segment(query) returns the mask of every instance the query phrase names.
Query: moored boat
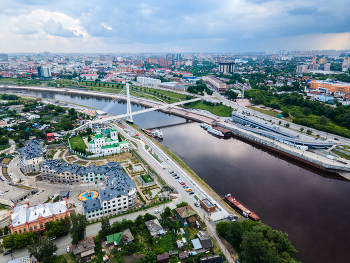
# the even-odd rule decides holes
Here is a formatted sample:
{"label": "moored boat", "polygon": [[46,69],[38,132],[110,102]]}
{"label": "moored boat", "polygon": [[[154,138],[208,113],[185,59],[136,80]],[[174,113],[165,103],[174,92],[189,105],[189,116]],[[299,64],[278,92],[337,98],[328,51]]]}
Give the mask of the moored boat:
{"label": "moored boat", "polygon": [[225,201],[235,208],[239,210],[243,215],[244,216],[253,220],[253,221],[257,221],[260,219],[258,215],[257,215],[252,211],[250,210],[234,197],[230,194],[226,194],[228,195],[225,195]]}

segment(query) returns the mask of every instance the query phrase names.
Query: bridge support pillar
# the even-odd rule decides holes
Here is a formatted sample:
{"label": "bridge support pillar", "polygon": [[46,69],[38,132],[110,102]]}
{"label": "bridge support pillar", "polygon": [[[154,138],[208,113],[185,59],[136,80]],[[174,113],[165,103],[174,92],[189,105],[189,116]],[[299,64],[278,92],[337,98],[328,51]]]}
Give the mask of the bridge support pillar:
{"label": "bridge support pillar", "polygon": [[129,87],[129,83],[126,83],[126,87],[127,99],[127,119],[126,121],[130,123],[133,123],[132,115],[131,106],[130,98]]}

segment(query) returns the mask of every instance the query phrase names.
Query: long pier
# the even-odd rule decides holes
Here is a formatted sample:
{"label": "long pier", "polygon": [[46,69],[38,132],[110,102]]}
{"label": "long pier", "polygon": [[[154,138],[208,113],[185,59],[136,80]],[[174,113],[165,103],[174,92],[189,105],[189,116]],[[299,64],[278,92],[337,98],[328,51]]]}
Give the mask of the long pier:
{"label": "long pier", "polygon": [[350,180],[350,163],[340,163],[335,164],[336,161],[327,158],[323,156],[318,155],[310,151],[305,151],[273,140],[253,133],[239,128],[239,127],[232,125],[220,123],[217,123],[217,125],[226,129],[231,130],[234,135],[252,143],[268,149],[308,165],[324,171],[337,173],[346,179]]}

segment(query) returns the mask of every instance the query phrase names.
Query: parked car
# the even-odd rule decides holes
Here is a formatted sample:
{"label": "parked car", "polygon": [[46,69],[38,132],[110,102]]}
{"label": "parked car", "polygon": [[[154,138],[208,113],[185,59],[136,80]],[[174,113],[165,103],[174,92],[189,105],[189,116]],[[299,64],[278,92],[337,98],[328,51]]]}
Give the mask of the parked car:
{"label": "parked car", "polygon": [[174,172],[173,177],[176,177],[178,175],[175,173]]}
{"label": "parked car", "polygon": [[[188,194],[192,195],[195,194],[195,193],[196,192],[192,191]],[[194,204],[198,207],[200,205],[197,203]]]}
{"label": "parked car", "polygon": [[155,214],[160,213],[161,213],[161,210],[155,210],[154,214],[155,212]]}
{"label": "parked car", "polygon": [[335,138],[333,139],[339,141],[339,139],[337,138]]}
{"label": "parked car", "polygon": [[66,248],[66,252],[69,253],[70,253],[70,247],[68,245]]}
{"label": "parked car", "polygon": [[176,175],[175,179],[179,179],[181,177],[177,176]]}
{"label": "parked car", "polygon": [[237,259],[236,258],[235,263],[239,263],[241,262]]}
{"label": "parked car", "polygon": [[182,187],[185,189],[187,189],[190,188],[186,185]]}
{"label": "parked car", "polygon": [[176,172],[172,171],[171,170],[170,174],[174,174]]}
{"label": "parked car", "polygon": [[52,241],[56,239],[56,236],[50,238],[47,240]]}
{"label": "parked car", "polygon": [[182,182],[183,183],[179,183],[182,185],[186,185],[186,183]]}
{"label": "parked car", "polygon": [[187,192],[192,192],[192,189],[191,188],[187,188],[186,191]]}
{"label": "parked car", "polygon": [[8,250],[3,253],[4,256],[12,253],[14,251],[11,249]]}
{"label": "parked car", "polygon": [[[195,204],[196,207],[199,207],[200,205],[197,201]],[[190,194],[194,194],[193,190],[192,192],[188,193]]]}

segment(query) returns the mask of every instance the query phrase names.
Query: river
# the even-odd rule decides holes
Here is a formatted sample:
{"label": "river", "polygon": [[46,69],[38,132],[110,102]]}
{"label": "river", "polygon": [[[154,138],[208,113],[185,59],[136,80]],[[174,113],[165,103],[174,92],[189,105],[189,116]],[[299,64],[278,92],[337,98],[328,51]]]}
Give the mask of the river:
{"label": "river", "polygon": [[[334,174],[326,173],[304,165],[236,138],[226,140],[215,138],[199,127],[198,123],[187,123],[183,118],[154,111],[134,116],[134,122],[143,128],[163,127],[164,139],[162,143],[181,158],[221,196],[231,193],[248,207],[260,216],[261,221],[275,229],[288,233],[290,240],[299,252],[295,258],[303,262],[349,262],[349,245],[350,229],[348,225],[350,221],[350,182]],[[86,98],[61,94],[26,92],[27,95],[66,101],[99,109],[103,109],[107,103],[105,99]],[[119,103],[115,105],[109,112],[113,114],[121,114],[126,113],[126,104]],[[131,110],[136,111],[143,107],[134,105]]]}

